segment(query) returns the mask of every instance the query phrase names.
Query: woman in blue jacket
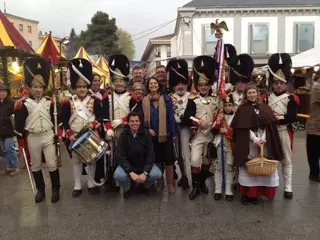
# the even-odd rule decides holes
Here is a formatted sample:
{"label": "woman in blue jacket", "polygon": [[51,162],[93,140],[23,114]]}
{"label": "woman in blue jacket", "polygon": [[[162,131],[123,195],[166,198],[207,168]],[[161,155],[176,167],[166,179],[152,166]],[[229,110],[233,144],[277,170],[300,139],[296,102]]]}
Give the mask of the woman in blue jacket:
{"label": "woman in blue jacket", "polygon": [[[174,177],[173,172],[173,166],[174,162],[173,155],[173,143],[176,139],[177,133],[177,129],[173,113],[173,106],[172,102],[170,98],[167,94],[163,92],[158,81],[152,76],[147,83],[147,95],[143,98],[142,103],[142,107],[144,118],[144,127],[148,129],[153,141],[155,153],[155,159],[156,163],[160,168],[163,172],[165,164],[166,176],[167,184],[169,193],[175,193],[173,182]],[[157,189],[158,191],[162,190],[163,186],[163,177],[158,183]]]}

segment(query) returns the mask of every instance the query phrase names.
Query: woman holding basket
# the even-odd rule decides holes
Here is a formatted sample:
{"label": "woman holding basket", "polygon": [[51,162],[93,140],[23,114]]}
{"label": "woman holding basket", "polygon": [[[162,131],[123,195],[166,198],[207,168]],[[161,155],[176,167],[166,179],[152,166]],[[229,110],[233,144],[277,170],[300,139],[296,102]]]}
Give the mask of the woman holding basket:
{"label": "woman holding basket", "polygon": [[[264,196],[271,200],[275,196],[276,188],[279,184],[279,177],[276,167],[273,173],[265,175],[255,175],[249,174],[246,163],[253,158],[261,156],[270,159],[278,161],[283,159],[283,153],[278,132],[276,126],[277,121],[268,105],[260,101],[259,91],[255,84],[249,83],[244,92],[244,99],[235,114],[231,126],[234,132],[235,149],[234,154],[234,167],[236,167],[239,173],[238,177],[239,189],[242,204],[248,205],[249,203],[258,204],[258,196]],[[231,77],[244,78],[251,78],[251,74],[253,69],[253,62],[250,56],[244,54],[238,56],[238,65],[231,70]]]}

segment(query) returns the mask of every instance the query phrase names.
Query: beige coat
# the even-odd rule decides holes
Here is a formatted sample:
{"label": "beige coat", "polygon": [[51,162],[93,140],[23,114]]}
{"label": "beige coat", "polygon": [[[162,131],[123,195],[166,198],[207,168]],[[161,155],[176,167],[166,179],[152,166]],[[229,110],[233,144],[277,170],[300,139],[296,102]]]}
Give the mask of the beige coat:
{"label": "beige coat", "polygon": [[311,90],[311,100],[310,117],[307,122],[306,128],[306,132],[307,134],[316,135],[320,135],[320,83],[319,81],[315,83],[314,84]]}

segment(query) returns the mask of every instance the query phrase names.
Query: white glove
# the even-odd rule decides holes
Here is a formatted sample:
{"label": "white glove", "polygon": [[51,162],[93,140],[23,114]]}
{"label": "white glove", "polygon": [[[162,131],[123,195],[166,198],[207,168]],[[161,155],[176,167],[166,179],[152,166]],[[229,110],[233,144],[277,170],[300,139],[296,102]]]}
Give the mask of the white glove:
{"label": "white glove", "polygon": [[113,120],[111,124],[112,126],[112,128],[116,128],[123,123],[121,119],[115,119],[117,120]]}
{"label": "white glove", "polygon": [[181,118],[175,115],[174,116],[176,123],[181,123]]}
{"label": "white glove", "polygon": [[115,134],[113,130],[112,129],[108,129],[107,132],[107,137],[111,138],[115,137]]}

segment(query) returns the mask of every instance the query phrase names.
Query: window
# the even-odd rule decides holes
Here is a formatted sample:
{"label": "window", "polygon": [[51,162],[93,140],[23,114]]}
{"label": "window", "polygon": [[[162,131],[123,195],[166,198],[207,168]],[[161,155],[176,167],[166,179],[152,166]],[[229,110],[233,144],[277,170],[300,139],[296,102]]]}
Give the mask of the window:
{"label": "window", "polygon": [[161,51],[159,46],[157,46],[155,50],[156,50],[155,54],[157,55],[154,57],[161,57]]}
{"label": "window", "polygon": [[249,36],[250,42],[249,40],[250,48],[250,53],[253,54],[264,54],[268,53],[269,37],[269,25],[266,23],[263,23],[259,24],[251,24],[250,27]]}
{"label": "window", "polygon": [[171,56],[171,46],[167,46],[167,57],[170,58]]}
{"label": "window", "polygon": [[214,34],[211,34],[211,28],[210,24],[207,24],[203,26],[203,47],[203,54],[212,55],[214,55],[217,42],[217,40]]}
{"label": "window", "polygon": [[297,23],[296,26],[296,45],[295,43],[296,49],[296,53],[300,53],[308,50],[314,47],[314,35],[315,37],[314,30],[314,23]]}
{"label": "window", "polygon": [[23,25],[21,24],[19,24],[19,31],[23,31]]}
{"label": "window", "polygon": [[32,46],[32,41],[28,41],[29,45]]}
{"label": "window", "polygon": [[31,26],[28,26],[28,33],[32,33],[32,29]]}

